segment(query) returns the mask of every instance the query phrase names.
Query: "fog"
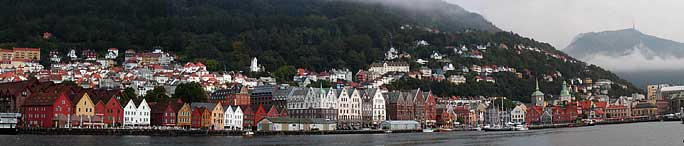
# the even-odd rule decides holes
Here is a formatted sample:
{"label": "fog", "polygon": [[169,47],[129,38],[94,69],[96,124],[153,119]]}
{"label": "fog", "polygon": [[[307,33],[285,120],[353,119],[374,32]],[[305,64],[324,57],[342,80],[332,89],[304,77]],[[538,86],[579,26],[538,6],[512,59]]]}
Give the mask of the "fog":
{"label": "fog", "polygon": [[590,58],[585,58],[587,63],[595,64],[608,69],[612,71],[621,72],[650,71],[675,71],[684,70],[684,59],[682,59],[671,57],[665,58],[657,57],[653,57],[648,59],[642,54],[650,51],[642,47],[642,49],[635,49],[628,55],[618,57],[614,57],[603,55],[595,55]]}
{"label": "fog", "polygon": [[637,29],[644,33],[681,42],[684,42],[684,27],[680,27],[684,22],[684,0],[447,0],[447,1],[461,6],[468,10],[479,13],[503,30],[512,31],[541,41],[550,43],[559,49],[565,48],[574,36],[581,33],[630,28],[635,24]]}

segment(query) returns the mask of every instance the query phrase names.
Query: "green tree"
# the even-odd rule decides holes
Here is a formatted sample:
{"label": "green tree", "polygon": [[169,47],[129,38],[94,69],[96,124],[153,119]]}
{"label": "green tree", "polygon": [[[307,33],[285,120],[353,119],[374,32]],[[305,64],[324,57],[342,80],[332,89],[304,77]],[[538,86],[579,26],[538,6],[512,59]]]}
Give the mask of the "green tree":
{"label": "green tree", "polygon": [[179,98],[183,100],[185,102],[206,102],[208,99],[207,95],[202,87],[199,83],[193,82],[189,82],[191,83],[182,83],[177,86],[174,93],[172,97],[175,98]]}
{"label": "green tree", "polygon": [[292,79],[296,73],[297,71],[294,66],[280,66],[276,71],[272,73],[272,76],[275,77],[277,82],[280,83],[291,83]]}
{"label": "green tree", "polygon": [[125,101],[127,101],[131,99],[137,98],[137,94],[136,96],[135,91],[133,88],[129,87],[128,87],[123,90],[122,100]]}
{"label": "green tree", "polygon": [[318,80],[314,82],[312,82],[306,87],[320,88],[318,87],[327,88],[333,87],[333,85],[330,81],[326,80]]}
{"label": "green tree", "polygon": [[164,87],[160,86],[157,86],[152,90],[147,91],[145,96],[143,97],[149,102],[156,102],[165,101],[169,99],[169,97],[170,96],[166,95],[166,91]]}

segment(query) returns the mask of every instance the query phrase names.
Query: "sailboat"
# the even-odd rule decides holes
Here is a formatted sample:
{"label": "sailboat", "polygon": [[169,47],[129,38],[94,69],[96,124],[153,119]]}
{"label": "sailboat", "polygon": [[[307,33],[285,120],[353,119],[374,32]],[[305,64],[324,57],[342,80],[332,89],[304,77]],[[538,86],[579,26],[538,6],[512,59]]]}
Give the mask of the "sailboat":
{"label": "sailboat", "polygon": [[511,131],[514,129],[510,127],[509,126],[504,124],[503,112],[505,112],[503,106],[503,98],[501,101],[501,112],[498,112],[500,121],[497,125],[486,126],[481,130],[488,131]]}

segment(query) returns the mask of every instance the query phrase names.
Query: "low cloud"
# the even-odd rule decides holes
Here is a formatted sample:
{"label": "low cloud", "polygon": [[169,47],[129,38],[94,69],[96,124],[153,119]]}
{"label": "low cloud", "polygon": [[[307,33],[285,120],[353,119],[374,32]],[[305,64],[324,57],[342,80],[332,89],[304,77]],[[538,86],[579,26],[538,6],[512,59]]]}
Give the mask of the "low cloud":
{"label": "low cloud", "polygon": [[635,49],[629,54],[624,56],[616,57],[598,54],[584,60],[589,63],[597,65],[612,71],[621,72],[646,71],[667,71],[684,70],[684,59],[671,57],[666,58],[658,57],[646,58],[644,54],[650,51],[646,49]]}

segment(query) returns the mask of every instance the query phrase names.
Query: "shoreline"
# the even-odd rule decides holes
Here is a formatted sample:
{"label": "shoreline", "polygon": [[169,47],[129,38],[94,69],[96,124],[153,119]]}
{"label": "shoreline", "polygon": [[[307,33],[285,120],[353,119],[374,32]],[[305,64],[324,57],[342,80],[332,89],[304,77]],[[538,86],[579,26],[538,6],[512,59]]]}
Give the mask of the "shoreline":
{"label": "shoreline", "polygon": [[[201,130],[169,129],[80,129],[74,128],[70,129],[64,128],[27,128],[23,129],[20,129],[16,135],[87,135],[110,136],[160,136],[164,137],[191,136],[242,136],[246,133],[243,131],[223,131]],[[387,133],[383,130],[338,130],[336,131],[256,131],[253,136],[266,136],[289,135],[327,135],[350,134],[380,134],[403,133],[419,133],[423,130],[394,130],[390,133]],[[591,126],[589,125],[561,124],[557,124],[555,125],[544,125],[530,126],[529,129],[532,130],[552,129],[561,128],[573,128]],[[597,123],[594,125],[603,125],[626,124],[636,123],[659,122],[676,122],[674,121],[648,120],[630,121],[604,122]],[[467,131],[469,130],[456,130],[447,132],[456,132]],[[433,132],[436,133],[443,133],[441,132]]]}

